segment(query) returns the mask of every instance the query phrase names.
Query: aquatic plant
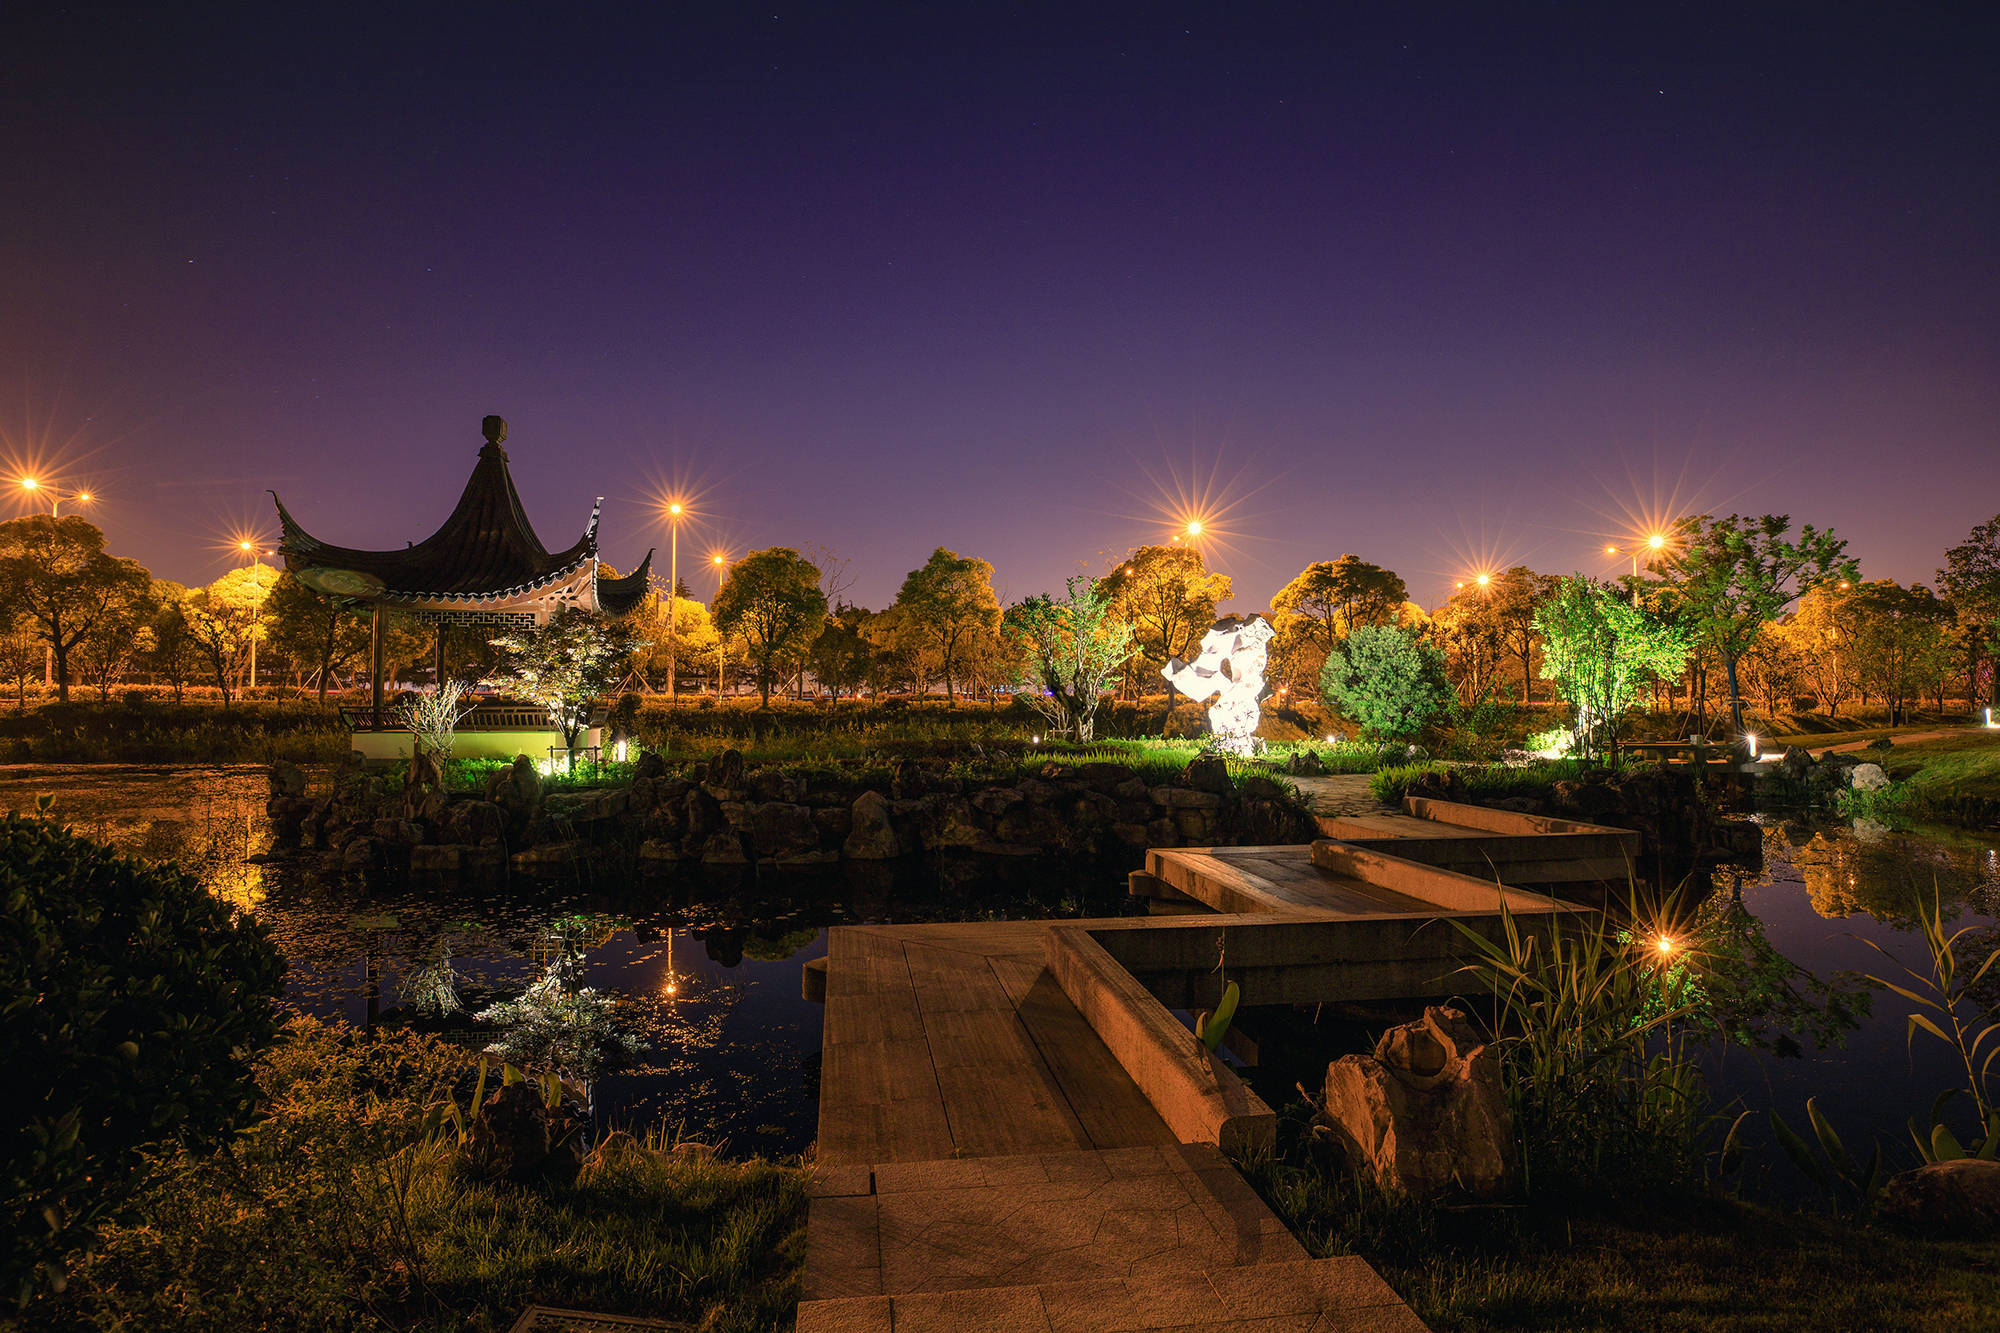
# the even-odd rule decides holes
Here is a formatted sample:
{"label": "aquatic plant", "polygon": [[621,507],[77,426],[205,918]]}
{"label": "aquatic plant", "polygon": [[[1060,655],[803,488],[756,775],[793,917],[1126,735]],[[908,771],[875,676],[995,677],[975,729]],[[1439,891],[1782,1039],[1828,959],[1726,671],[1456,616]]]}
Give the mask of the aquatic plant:
{"label": "aquatic plant", "polygon": [[[1927,972],[1898,963],[1910,985],[1870,974],[1870,980],[1917,1006],[1908,1016],[1905,1041],[1912,1043],[1920,1030],[1950,1048],[1958,1058],[1965,1077],[1964,1086],[1946,1090],[1933,1102],[1927,1131],[1911,1119],[1911,1135],[1928,1161],[1973,1156],[1991,1159],[2000,1151],[2000,1114],[1989,1091],[1993,1064],[2000,1056],[2000,1000],[1986,1000],[1980,985],[2000,961],[2000,946],[1989,950],[1982,960],[1961,957],[1961,948],[1982,931],[1973,926],[1947,931],[1940,893],[1934,892],[1930,906],[1916,917],[1929,959]],[[1961,1143],[1941,1119],[1945,1106],[1962,1091],[1973,1102],[1979,1134]],[[1893,962],[1895,957],[1874,940],[1863,941]]]}
{"label": "aquatic plant", "polygon": [[1611,1189],[1689,1181],[1700,1175],[1700,1135],[1708,1122],[1706,1090],[1695,1061],[1695,1033],[1686,1021],[1696,1010],[1686,976],[1664,965],[1672,951],[1633,944],[1600,916],[1551,915],[1546,928],[1525,929],[1502,899],[1497,941],[1455,919],[1449,922],[1471,948],[1473,960],[1460,969],[1490,998],[1489,1030],[1503,1057],[1503,1068],[1520,1147],[1524,1187]]}

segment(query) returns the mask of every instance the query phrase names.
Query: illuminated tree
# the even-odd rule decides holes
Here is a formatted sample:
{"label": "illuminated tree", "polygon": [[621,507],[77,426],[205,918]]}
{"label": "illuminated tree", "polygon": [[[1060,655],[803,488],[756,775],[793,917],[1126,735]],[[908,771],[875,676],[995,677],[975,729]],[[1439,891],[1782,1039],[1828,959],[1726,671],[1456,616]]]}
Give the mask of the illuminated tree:
{"label": "illuminated tree", "polygon": [[1988,703],[2000,707],[2000,671],[1992,671],[1996,643],[2000,643],[2000,514],[1973,529],[1965,541],[1948,549],[1945,566],[1936,572],[1938,588],[1958,621],[1966,654],[1967,702],[1976,703],[1981,662],[1988,666]]}
{"label": "illuminated tree", "polygon": [[183,701],[185,683],[197,664],[197,650],[187,615],[186,601],[190,591],[176,582],[155,579],[152,583],[148,598],[153,607],[146,664],[155,684],[163,677],[172,687],[176,704]]}
{"label": "illuminated tree", "polygon": [[150,649],[151,623],[157,609],[152,601],[152,590],[150,582],[145,592],[119,599],[76,644],[71,658],[81,679],[97,688],[100,701],[108,700],[111,684],[123,677],[130,666]]}
{"label": "illuminated tree", "polygon": [[252,642],[262,642],[264,631],[262,606],[280,575],[272,566],[256,565],[231,571],[206,587],[193,591],[183,603],[189,633],[198,652],[209,665],[226,708],[233,702],[234,683],[247,664]]}
{"label": "illuminated tree", "polygon": [[658,595],[645,598],[627,619],[643,642],[628,669],[649,682],[651,673],[663,673],[668,662],[668,609],[671,604],[674,624],[672,639],[676,679],[694,678],[712,666],[720,638],[707,605],[683,595],[673,600]]}
{"label": "illuminated tree", "polygon": [[859,607],[838,606],[830,613],[809,651],[808,663],[817,683],[837,698],[843,693],[854,693],[867,683],[874,667],[875,648],[862,629],[873,614]]}
{"label": "illuminated tree", "polygon": [[[302,674],[316,677],[320,702],[324,703],[331,676],[369,658],[372,645],[372,628],[366,609],[307,587],[289,573],[283,573],[274,581],[264,608],[265,641],[300,668]],[[392,614],[391,621],[397,631],[406,635],[412,632],[406,617]]]}
{"label": "illuminated tree", "polygon": [[1626,593],[1578,574],[1562,580],[1537,613],[1536,628],[1544,640],[1542,674],[1573,709],[1572,733],[1577,751],[1591,756],[1615,751],[1619,719],[1648,678],[1670,679],[1681,673],[1692,644],[1690,632],[1630,603]]}
{"label": "illuminated tree", "polygon": [[1134,634],[1131,625],[1118,616],[1110,595],[1101,590],[1101,581],[1070,578],[1063,598],[1039,595],[1008,608],[1002,634],[1018,655],[1019,677],[1027,701],[1048,719],[1053,734],[1084,743],[1094,739],[1094,716],[1105,688],[1114,681],[1113,672],[1130,657]]}
{"label": "illuminated tree", "polygon": [[1328,658],[1321,672],[1322,691],[1330,705],[1344,716],[1354,718],[1369,735],[1380,738],[1401,738],[1413,736],[1446,708],[1451,689],[1445,677],[1443,652],[1435,644],[1413,631],[1388,625],[1354,627]]}
{"label": "illuminated tree", "polygon": [[1788,625],[1780,624],[1758,638],[1740,661],[1745,686],[1762,697],[1767,716],[1777,717],[1788,701],[1806,681],[1805,667],[1798,646],[1798,640]]}
{"label": "illuminated tree", "polygon": [[1133,627],[1136,647],[1151,662],[1162,665],[1172,657],[1187,657],[1214,622],[1218,604],[1233,595],[1229,577],[1207,572],[1200,551],[1188,545],[1146,545],[1135,550],[1115,569],[1097,583],[1100,590],[1111,597],[1121,618]]}
{"label": "illuminated tree", "polygon": [[0,675],[14,687],[17,701],[17,711],[25,711],[27,682],[41,676],[45,663],[44,646],[41,640],[33,631],[26,617],[12,613],[0,605]]}
{"label": "illuminated tree", "polygon": [[1801,680],[1816,697],[1829,718],[1837,715],[1837,710],[1855,691],[1856,677],[1854,643],[1856,607],[1850,590],[1827,584],[1802,595],[1795,610],[1774,629],[1773,636],[1788,645],[1796,659]]}
{"label": "illuminated tree", "polygon": [[1928,690],[1949,669],[1954,648],[1946,631],[1951,609],[1920,583],[1904,587],[1889,579],[1858,584],[1851,589],[1849,600],[1854,609],[1853,651],[1856,674],[1866,690],[1881,697],[1890,710],[1891,724],[1900,723],[1905,705]]}
{"label": "illuminated tree", "polygon": [[751,553],[734,565],[717,596],[713,610],[715,624],[725,634],[742,638],[756,672],[762,705],[768,707],[772,681],[785,675],[802,660],[824,623],[827,602],[820,586],[821,571],[792,548],[776,547]]}
{"label": "illuminated tree", "polygon": [[493,637],[492,643],[502,652],[502,669],[493,681],[540,705],[563,734],[566,749],[574,751],[597,699],[614,689],[624,676],[630,659],[642,642],[631,626],[570,606],[542,626]]}
{"label": "illuminated tree", "polygon": [[1395,623],[1408,593],[1403,580],[1392,572],[1348,554],[1336,560],[1314,562],[1284,586],[1271,600],[1277,628],[1282,635],[1290,625],[1325,653],[1331,653],[1347,633],[1359,625],[1385,625]]}
{"label": "illuminated tree", "polygon": [[1507,647],[1504,633],[1492,615],[1482,589],[1460,589],[1429,623],[1431,636],[1445,654],[1447,675],[1457,688],[1463,703],[1469,707],[1494,693],[1501,661]]}
{"label": "illuminated tree", "polygon": [[960,663],[980,650],[997,629],[1002,615],[991,585],[992,564],[938,547],[923,567],[908,574],[892,607],[902,612],[905,625],[935,653],[949,702],[955,702],[955,677]]}
{"label": "illuminated tree", "polygon": [[1844,555],[1846,542],[1807,523],[1792,537],[1790,517],[1767,515],[1756,519],[1732,515],[1721,519],[1704,516],[1681,521],[1664,562],[1677,601],[1699,635],[1711,647],[1726,670],[1734,732],[1744,731],[1737,665],[1744,654],[1800,595],[1818,585],[1858,579],[1855,563]]}
{"label": "illuminated tree", "polygon": [[1535,626],[1535,618],[1542,605],[1554,594],[1561,581],[1557,576],[1539,574],[1525,566],[1515,566],[1492,578],[1474,601],[1507,653],[1519,664],[1522,684],[1521,701],[1532,702],[1533,660],[1540,643],[1540,635]]}
{"label": "illuminated tree", "polygon": [[32,631],[51,651],[59,700],[68,701],[69,653],[108,617],[114,618],[147,594],[151,578],[137,562],[106,554],[102,532],[82,517],[34,515],[0,523],[0,585],[15,613],[25,617]]}

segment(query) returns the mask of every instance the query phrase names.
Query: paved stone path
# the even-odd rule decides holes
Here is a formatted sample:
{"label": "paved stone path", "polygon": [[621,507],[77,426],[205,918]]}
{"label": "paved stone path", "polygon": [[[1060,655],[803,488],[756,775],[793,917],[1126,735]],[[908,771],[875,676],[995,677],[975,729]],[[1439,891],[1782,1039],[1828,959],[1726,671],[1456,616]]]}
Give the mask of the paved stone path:
{"label": "paved stone path", "polygon": [[[810,1208],[800,1333],[1132,1333],[1139,1330],[1422,1333],[1423,1326],[1361,1258],[1312,1259],[1213,1145],[1181,1142],[1048,970],[1044,922],[837,927],[829,938],[819,1137]],[[1125,920],[1102,923],[1145,931],[1171,923]]]}
{"label": "paved stone path", "polygon": [[[1896,746],[1963,735],[1966,728],[1894,735],[1890,738]],[[1872,739],[1812,748],[1811,752],[1816,758],[1831,753],[1861,751],[1873,743]]]}
{"label": "paved stone path", "polygon": [[1324,816],[1357,816],[1395,810],[1377,800],[1370,789],[1371,775],[1365,774],[1315,776],[1288,776],[1285,780],[1294,784],[1311,804],[1314,814]]}
{"label": "paved stone path", "polygon": [[[1633,834],[1425,801],[1400,814],[1374,801],[1365,775],[1300,779],[1321,823],[1365,825],[1347,841],[1302,846],[1154,850],[1131,891],[1151,899],[1202,904],[1209,913],[1081,921],[835,927],[824,962],[807,966],[806,993],[826,1002],[819,1125],[798,1333],[1249,1333],[1422,1332],[1424,1326],[1362,1258],[1312,1259],[1214,1145],[1270,1146],[1276,1116],[1169,1011],[1213,987],[1217,952],[1226,952],[1246,1004],[1425,994],[1450,972],[1452,940],[1429,927],[1443,914],[1492,930],[1514,889],[1362,845],[1519,844],[1546,873]],[[1525,894],[1517,913],[1579,910]]]}

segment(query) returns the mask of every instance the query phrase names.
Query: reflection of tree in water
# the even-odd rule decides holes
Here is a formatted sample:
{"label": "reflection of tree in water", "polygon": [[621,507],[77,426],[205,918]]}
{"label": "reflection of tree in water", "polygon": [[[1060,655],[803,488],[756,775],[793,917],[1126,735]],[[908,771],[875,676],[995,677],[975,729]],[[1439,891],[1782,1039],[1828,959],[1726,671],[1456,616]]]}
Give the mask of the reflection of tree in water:
{"label": "reflection of tree in water", "polygon": [[1768,940],[1763,922],[1743,905],[1738,891],[1713,893],[1698,906],[1684,933],[1681,959],[1668,969],[1668,978],[1686,981],[1694,1024],[1740,1045],[1796,1057],[1807,1045],[1822,1047],[1838,1045],[1870,1012],[1871,993],[1856,975],[1841,973],[1826,981],[1782,953]]}
{"label": "reflection of tree in water", "polygon": [[1774,831],[1774,840],[1803,883],[1815,912],[1828,920],[1863,914],[1900,929],[1913,928],[1920,906],[1927,908],[1935,897],[1949,918],[1969,908],[1992,916],[2000,907],[2000,881],[1990,849],[1933,837],[1908,835],[1875,825],[1871,827],[1789,828]]}

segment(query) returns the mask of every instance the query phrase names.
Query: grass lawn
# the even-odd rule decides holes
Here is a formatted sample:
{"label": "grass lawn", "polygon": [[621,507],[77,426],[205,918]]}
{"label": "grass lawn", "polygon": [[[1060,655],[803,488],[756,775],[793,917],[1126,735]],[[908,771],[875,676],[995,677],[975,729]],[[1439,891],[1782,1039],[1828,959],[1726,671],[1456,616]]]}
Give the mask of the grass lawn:
{"label": "grass lawn", "polygon": [[128,1215],[110,1227],[61,1295],[45,1299],[29,1326],[64,1333],[111,1328],[182,1333],[220,1329],[400,1330],[406,1333],[500,1333],[531,1303],[684,1320],[712,1333],[770,1333],[789,1328],[797,1299],[806,1207],[803,1171],[796,1163],[720,1161],[708,1153],[620,1139],[596,1152],[574,1176],[518,1185],[480,1178],[465,1170],[454,1138],[424,1133],[423,1111],[443,1096],[468,1097],[468,1054],[435,1039],[395,1032],[373,1040],[352,1030],[297,1019],[260,1068],[261,1118],[223,1153],[169,1152],[144,1182]]}
{"label": "grass lawn", "polygon": [[1886,737],[1894,741],[1898,736],[1934,733],[1960,724],[1953,722],[1926,722],[1895,727],[1874,726],[1834,731],[1799,731],[1769,735],[1759,734],[1760,748],[1766,751],[1797,745],[1815,749],[1836,745],[1863,744]]}
{"label": "grass lawn", "polygon": [[1937,821],[1973,827],[1988,827],[2000,808],[2000,730],[1979,729],[1944,738],[1895,746],[1886,752],[1870,752],[1869,757],[1882,765],[1895,784],[1877,795],[1876,808],[1889,814],[1919,821]]}
{"label": "grass lawn", "polygon": [[2000,1241],[1933,1241],[1717,1198],[1598,1201],[1563,1210],[1516,1207],[1449,1209],[1389,1203],[1305,1168],[1251,1163],[1245,1172],[1313,1255],[1362,1254],[1437,1333],[1680,1330],[1704,1333],[1957,1332],[2000,1329]]}

